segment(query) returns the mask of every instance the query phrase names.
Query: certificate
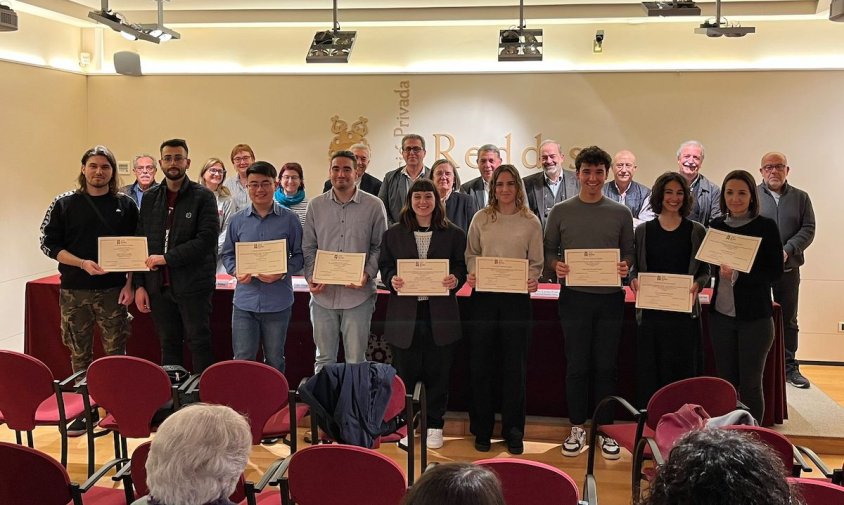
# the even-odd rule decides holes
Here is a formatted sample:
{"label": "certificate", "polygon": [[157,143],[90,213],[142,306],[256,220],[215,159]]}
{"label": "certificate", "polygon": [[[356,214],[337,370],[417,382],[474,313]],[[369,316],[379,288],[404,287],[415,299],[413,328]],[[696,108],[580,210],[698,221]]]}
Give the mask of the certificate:
{"label": "certificate", "polygon": [[148,271],[145,261],[149,255],[146,237],[129,236],[125,237],[98,237],[98,263],[102,269],[108,272]]}
{"label": "certificate", "polygon": [[235,270],[238,275],[253,274],[251,275],[265,274],[270,275],[287,273],[287,254],[286,239],[251,242],[235,242]]}
{"label": "certificate", "polygon": [[475,270],[476,280],[475,290],[479,292],[522,293],[527,293],[528,269],[528,259],[522,259],[491,257],[477,257]]}
{"label": "certificate", "polygon": [[621,287],[621,279],[618,273],[618,264],[620,260],[620,249],[566,249],[564,258],[564,262],[569,266],[570,270],[565,279],[565,286]]}
{"label": "certificate", "polygon": [[344,285],[343,286],[351,284],[360,285],[363,276],[366,259],[366,253],[347,253],[317,250],[312,281],[317,284]]}
{"label": "certificate", "polygon": [[639,287],[636,298],[636,308],[691,313],[693,304],[693,297],[691,291],[694,281],[693,276],[687,275],[655,273],[640,273],[638,277]]}
{"label": "certificate", "polygon": [[448,296],[449,290],[443,286],[443,281],[449,274],[449,260],[445,259],[397,259],[397,276],[401,278],[404,283],[402,290],[397,293],[401,296]]}
{"label": "certificate", "polygon": [[742,235],[709,228],[703,241],[695,257],[698,260],[717,265],[728,265],[732,268],[741,272],[748,273],[752,266],[762,239],[758,237]]}

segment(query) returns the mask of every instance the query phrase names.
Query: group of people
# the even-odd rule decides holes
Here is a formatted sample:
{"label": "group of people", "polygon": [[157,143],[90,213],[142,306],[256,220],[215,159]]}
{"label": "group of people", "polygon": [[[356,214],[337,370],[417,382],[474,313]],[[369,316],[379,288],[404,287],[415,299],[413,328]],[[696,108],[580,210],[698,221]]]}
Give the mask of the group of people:
{"label": "group of people", "polygon": [[[132,328],[126,307],[134,301],[139,311],[150,312],[161,343],[163,364],[182,364],[183,342],[190,348],[197,374],[215,361],[211,349],[210,314],[216,272],[223,270],[237,278],[232,311],[233,357],[254,360],[262,347],[266,363],[284,371],[284,344],[294,298],[290,275],[302,271],[311,294],[310,313],[316,350],[314,372],[336,361],[341,340],[347,363],[364,362],[379,277],[390,292],[383,336],[393,348],[393,364],[406,384],[422,380],[427,387],[429,447],[440,448],[455,344],[464,334],[469,338],[472,397],[470,421],[477,451],[490,451],[496,406],[500,404],[503,438],[511,454],[524,451],[527,358],[531,332],[531,294],[542,281],[560,282],[559,313],[565,337],[566,393],[572,429],[562,446],[563,455],[576,456],[584,449],[590,402],[615,393],[617,352],[622,330],[625,294],[621,287],[567,286],[567,249],[618,249],[617,273],[636,292],[640,272],[693,275],[691,314],[643,309],[639,315],[637,392],[642,403],[660,386],[701,373],[699,292],[715,277],[710,323],[717,373],[732,382],[755,418],[763,417],[762,370],[773,337],[771,291],[784,308],[789,383],[808,388],[796,365],[799,267],[814,235],[815,220],[807,194],[787,184],[788,164],[783,153],[763,155],[758,188],[750,172],[730,171],[720,188],[700,174],[705,152],[699,141],[684,142],[677,151],[678,170],[660,175],[651,189],[633,180],[637,168],[635,154],[624,149],[613,157],[595,145],[580,150],[570,171],[557,141],[544,141],[538,151],[543,171],[524,178],[513,165],[503,164],[499,148],[488,143],[477,150],[479,177],[461,185],[455,166],[447,159],[425,166],[425,138],[411,133],[401,140],[404,165],[387,173],[382,182],[365,172],[372,158],[369,146],[359,144],[332,154],[323,194],[306,200],[302,166],[288,162],[278,171],[269,162],[257,161],[249,145],[237,144],[230,155],[238,174],[227,180],[224,162],[215,157],[207,161],[196,184],[185,175],[190,165],[186,141],[174,138],[161,144],[159,164],[166,178],[155,186],[152,156],[135,157],[136,182],[118,192],[113,154],[100,145],[83,153],[78,189],[55,198],[42,225],[42,251],[59,262],[63,340],[71,350],[74,372],[90,365],[93,324],[101,325],[106,353],[121,354]],[[468,314],[459,312],[455,294],[465,282],[476,289],[478,257],[527,259],[528,271],[523,293],[473,292]],[[694,259],[708,227],[763,239],[750,272],[740,272],[730,265],[710,265]],[[96,263],[98,236],[145,235],[149,247],[148,272],[107,273]],[[448,274],[440,281],[448,296],[401,296],[405,284],[396,267],[399,259],[448,259]],[[286,239],[288,274],[269,274],[236,271],[236,243]],[[313,281],[317,251],[365,254],[363,276],[343,286]],[[619,457],[619,446],[610,438],[601,439],[602,454],[611,460]]]}

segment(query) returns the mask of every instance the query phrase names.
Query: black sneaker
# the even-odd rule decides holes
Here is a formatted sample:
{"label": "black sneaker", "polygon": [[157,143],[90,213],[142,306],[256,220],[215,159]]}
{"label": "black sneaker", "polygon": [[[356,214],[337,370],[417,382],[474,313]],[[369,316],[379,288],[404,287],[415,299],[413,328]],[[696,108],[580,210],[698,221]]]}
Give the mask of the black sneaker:
{"label": "black sneaker", "polygon": [[506,442],[507,450],[510,454],[514,455],[518,455],[523,454],[524,450],[524,445],[522,439],[507,439]]}
{"label": "black sneaker", "polygon": [[[86,434],[87,428],[85,416],[74,419],[67,427],[66,432],[69,437],[76,437]],[[95,425],[99,420],[99,413],[96,409],[92,413],[92,420]]]}
{"label": "black sneaker", "polygon": [[798,369],[792,371],[787,373],[786,381],[793,386],[800,389],[810,389],[810,382],[807,378],[802,375]]}
{"label": "black sneaker", "polygon": [[482,439],[480,438],[476,438],[474,445],[476,451],[481,452],[489,452],[491,448],[491,442],[489,438]]}

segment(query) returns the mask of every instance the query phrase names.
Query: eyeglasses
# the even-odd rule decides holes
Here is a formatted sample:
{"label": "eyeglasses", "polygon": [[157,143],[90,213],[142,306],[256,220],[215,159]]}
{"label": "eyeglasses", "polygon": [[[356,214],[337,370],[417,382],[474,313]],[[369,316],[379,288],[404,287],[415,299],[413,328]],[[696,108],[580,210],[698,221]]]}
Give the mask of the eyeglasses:
{"label": "eyeglasses", "polygon": [[248,162],[252,160],[252,156],[240,156],[242,157],[237,157],[233,158],[233,162],[235,163]]}
{"label": "eyeglasses", "polygon": [[166,163],[180,163],[186,160],[187,159],[185,156],[181,155],[166,155],[161,159]]}
{"label": "eyeglasses", "polygon": [[635,164],[631,163],[618,163],[614,165],[616,166],[615,167],[620,169],[627,168],[633,168]]}
{"label": "eyeglasses", "polygon": [[252,182],[247,184],[248,189],[254,191],[259,189],[269,190],[275,185],[269,181],[265,181],[260,183]]}
{"label": "eyeglasses", "polygon": [[422,147],[418,146],[408,146],[410,147],[405,147],[403,148],[403,152],[410,154],[411,153],[417,154],[423,151],[424,150]]}
{"label": "eyeglasses", "polygon": [[208,172],[212,174],[214,174],[221,175],[226,173],[226,169],[212,168],[207,170],[209,171]]}
{"label": "eyeglasses", "polygon": [[281,180],[288,181],[299,181],[300,179],[301,178],[297,175],[283,175],[282,177],[281,175]]}
{"label": "eyeglasses", "polygon": [[771,164],[765,165],[761,168],[764,172],[769,173],[773,171],[782,171],[786,168],[785,164],[778,163],[780,164]]}
{"label": "eyeglasses", "polygon": [[135,172],[147,173],[151,173],[155,172],[156,168],[154,167],[146,166],[143,166],[134,168]]}

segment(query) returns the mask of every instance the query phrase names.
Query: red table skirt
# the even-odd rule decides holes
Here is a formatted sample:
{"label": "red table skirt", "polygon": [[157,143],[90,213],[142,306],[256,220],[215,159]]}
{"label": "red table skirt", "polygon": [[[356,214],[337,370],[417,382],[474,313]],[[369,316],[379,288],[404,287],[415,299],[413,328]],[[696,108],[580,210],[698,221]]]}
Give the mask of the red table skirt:
{"label": "red table skirt", "polygon": [[[556,299],[533,299],[533,330],[528,359],[527,388],[527,415],[567,417],[565,382],[566,362],[564,352],[564,338],[558,316]],[[58,297],[59,285],[58,274],[26,283],[25,352],[45,362],[57,377],[67,377],[71,372],[69,353],[61,341]],[[313,341],[308,306],[309,296],[308,292],[296,292],[286,345],[286,375],[291,385],[312,374],[315,348]],[[775,340],[767,359],[763,381],[766,408],[762,424],[766,426],[782,423],[787,416],[784,364],[783,322],[780,306],[774,305]],[[618,354],[618,393],[625,398],[634,398],[635,388],[636,324],[632,294],[628,291],[623,335]],[[212,328],[214,353],[218,360],[231,359],[231,313],[233,289],[226,287],[217,289],[213,297]],[[127,353],[160,363],[160,348],[150,315],[138,313],[132,306],[134,334],[127,344]],[[469,350],[468,338],[459,343],[455,357],[450,388],[449,411],[467,411],[470,397],[468,356]],[[380,292],[372,322],[372,335],[381,335],[388,296]],[[708,335],[708,310],[703,310],[705,373],[714,376],[714,365]],[[467,310],[472,297],[459,297],[462,312]],[[102,347],[96,337],[95,357],[103,356]],[[185,363],[191,363],[187,349]]]}

